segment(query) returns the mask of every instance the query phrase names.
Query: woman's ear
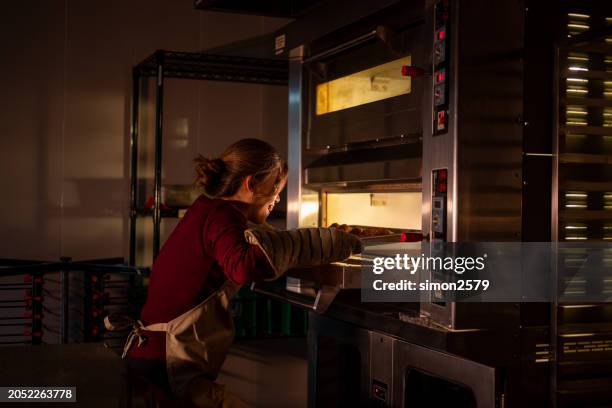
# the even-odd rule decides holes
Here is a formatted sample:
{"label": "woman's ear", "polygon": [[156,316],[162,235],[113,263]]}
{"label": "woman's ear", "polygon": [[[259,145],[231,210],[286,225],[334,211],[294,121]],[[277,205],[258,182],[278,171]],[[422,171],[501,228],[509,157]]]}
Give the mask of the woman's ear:
{"label": "woman's ear", "polygon": [[247,175],[243,180],[243,189],[247,192],[253,194],[254,194],[254,186],[253,179],[252,175]]}

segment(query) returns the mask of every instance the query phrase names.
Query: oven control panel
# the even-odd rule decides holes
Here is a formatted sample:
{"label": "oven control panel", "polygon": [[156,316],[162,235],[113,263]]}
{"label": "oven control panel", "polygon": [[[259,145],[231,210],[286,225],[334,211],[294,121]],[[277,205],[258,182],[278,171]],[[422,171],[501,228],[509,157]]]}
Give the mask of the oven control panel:
{"label": "oven control panel", "polygon": [[432,63],[433,67],[433,136],[447,133],[449,124],[449,65],[450,52],[449,48],[450,44],[449,38],[450,10],[449,0],[441,0],[435,4],[434,11],[434,28],[433,51],[433,59]]}
{"label": "oven control panel", "polygon": [[448,176],[448,170],[444,168],[440,169],[436,169],[432,171],[432,188],[431,229],[432,242],[437,242],[446,241],[447,225],[447,210],[446,212],[447,202]]}
{"label": "oven control panel", "polygon": [[[444,168],[432,170],[432,186],[431,229],[431,239],[430,256],[445,256],[445,248],[443,243],[447,241],[447,201],[448,179],[448,169]],[[438,290],[431,292],[431,302],[441,306],[445,306],[445,292]],[[438,271],[433,271],[430,279],[434,282],[444,282],[446,278],[445,273]]]}

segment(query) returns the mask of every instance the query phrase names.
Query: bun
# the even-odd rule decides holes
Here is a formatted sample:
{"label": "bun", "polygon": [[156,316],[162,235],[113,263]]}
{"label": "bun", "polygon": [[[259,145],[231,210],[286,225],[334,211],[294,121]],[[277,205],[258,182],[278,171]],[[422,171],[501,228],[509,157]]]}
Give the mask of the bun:
{"label": "bun", "polygon": [[206,193],[207,194],[213,197],[217,196],[220,191],[222,177],[225,171],[225,164],[223,160],[219,158],[213,159],[206,158],[200,155],[195,160],[195,168],[197,177],[196,184],[203,187]]}
{"label": "bun", "polygon": [[[287,164],[282,161],[274,148],[266,142],[256,139],[242,139],[232,144],[216,159],[205,158],[201,154],[194,160],[196,175],[196,184],[204,188],[204,193],[211,198],[231,197],[239,191],[245,179],[251,175],[253,181],[252,185],[253,189],[270,175],[276,174],[275,184],[280,184],[287,173]],[[275,192],[278,186],[274,186]]]}

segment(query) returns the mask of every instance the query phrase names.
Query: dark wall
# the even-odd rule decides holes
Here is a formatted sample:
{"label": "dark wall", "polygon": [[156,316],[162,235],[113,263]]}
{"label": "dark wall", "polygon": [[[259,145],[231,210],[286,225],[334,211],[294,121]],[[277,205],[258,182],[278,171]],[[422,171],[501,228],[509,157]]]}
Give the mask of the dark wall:
{"label": "dark wall", "polygon": [[[0,257],[35,259],[56,259],[60,256],[83,258],[122,256],[127,249],[131,67],[157,49],[198,51],[273,31],[286,23],[285,19],[196,11],[192,0],[76,1],[40,1],[6,3],[0,16],[0,152],[0,185],[3,203],[0,215]],[[191,161],[196,154],[217,155],[229,143],[242,137],[259,137],[271,142],[286,154],[286,88],[227,83],[169,80],[165,100],[164,184],[187,184],[193,181]],[[141,134],[152,140],[153,92],[144,98]],[[143,141],[143,162],[150,168],[142,174],[152,178],[151,143]],[[175,224],[164,222],[164,234],[168,233]]]}

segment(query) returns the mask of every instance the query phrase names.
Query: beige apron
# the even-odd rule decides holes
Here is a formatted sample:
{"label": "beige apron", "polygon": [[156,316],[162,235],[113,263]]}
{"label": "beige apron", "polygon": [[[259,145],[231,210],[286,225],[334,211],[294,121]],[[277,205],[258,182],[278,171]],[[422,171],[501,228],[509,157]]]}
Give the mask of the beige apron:
{"label": "beige apron", "polygon": [[166,332],[166,363],[169,382],[174,394],[181,402],[181,406],[210,407],[246,407],[245,403],[225,390],[224,386],[214,383],[233,341],[235,329],[230,310],[230,299],[241,287],[227,280],[222,287],[198,305],[167,323],[160,323],[144,326],[141,321],[132,321],[127,325],[117,324],[116,316],[105,317],[105,324],[108,330],[119,330],[131,324],[133,328],[127,339],[122,357],[124,357],[137,339],[139,347],[147,340],[144,331]]}

